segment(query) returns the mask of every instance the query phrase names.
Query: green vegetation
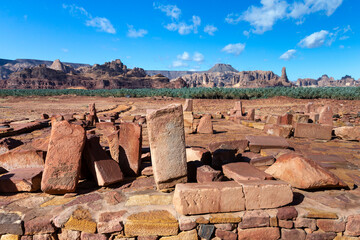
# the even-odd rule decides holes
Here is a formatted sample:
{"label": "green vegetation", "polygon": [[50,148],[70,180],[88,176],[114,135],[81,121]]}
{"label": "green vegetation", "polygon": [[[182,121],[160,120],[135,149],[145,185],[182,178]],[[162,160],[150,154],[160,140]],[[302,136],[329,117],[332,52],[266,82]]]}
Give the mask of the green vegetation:
{"label": "green vegetation", "polygon": [[19,96],[23,97],[32,96],[54,96],[65,95],[88,96],[113,97],[149,97],[162,96],[184,98],[221,99],[251,99],[268,98],[278,96],[286,96],[301,99],[313,99],[320,98],[348,100],[360,100],[360,87],[334,87],[312,88],[297,88],[276,87],[272,88],[248,88],[244,89],[230,88],[193,88],[171,89],[132,89],[92,90],[70,89],[55,90],[45,89],[27,90],[13,89],[9,90],[5,89],[0,89],[0,97],[11,96]]}

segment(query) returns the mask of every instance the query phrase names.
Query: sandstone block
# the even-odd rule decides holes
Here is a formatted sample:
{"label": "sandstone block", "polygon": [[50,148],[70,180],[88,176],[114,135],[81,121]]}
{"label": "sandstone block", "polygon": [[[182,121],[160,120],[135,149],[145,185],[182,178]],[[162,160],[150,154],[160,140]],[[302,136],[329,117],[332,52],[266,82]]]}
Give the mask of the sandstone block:
{"label": "sandstone block", "polygon": [[332,137],[332,126],[328,125],[324,125],[308,123],[296,123],[294,127],[295,128],[294,137],[305,138],[317,139],[324,140],[330,140]]}
{"label": "sandstone block", "polygon": [[298,123],[308,123],[309,121],[309,115],[305,114],[295,114],[294,113],[292,122],[293,124]]}
{"label": "sandstone block", "polygon": [[45,166],[42,179],[41,186],[42,191],[52,194],[63,194],[69,192],[74,192],[78,183],[80,172],[82,150],[83,150],[85,142],[85,131],[81,126],[73,125],[66,121],[59,122],[55,122],[52,127],[49,146],[46,158]]}
{"label": "sandstone block", "polygon": [[107,141],[112,159],[119,163],[120,150],[119,143],[119,130],[116,131],[111,133],[106,136]]}
{"label": "sandstone block", "polygon": [[352,216],[348,216],[347,221],[345,233],[345,235],[352,236],[360,236],[360,215],[350,215]]}
{"label": "sandstone block", "polygon": [[191,148],[186,148],[186,152],[187,162],[194,161],[200,161],[205,164],[210,164],[211,162],[211,154],[207,149],[200,147],[189,147]]}
{"label": "sandstone block", "polygon": [[61,240],[80,240],[81,233],[78,231],[70,230],[66,229],[62,229],[61,231],[62,232],[58,234],[58,239]]}
{"label": "sandstone block", "polygon": [[281,239],[286,240],[295,240],[293,239],[300,240],[305,240],[306,236],[306,232],[305,234],[304,230],[298,229],[281,229]]}
{"label": "sandstone block", "polygon": [[293,221],[283,220],[279,220],[279,223],[278,224],[280,228],[284,228],[289,229],[293,228]]}
{"label": "sandstone block", "polygon": [[0,234],[6,234],[23,235],[23,231],[22,227],[21,218],[18,214],[12,213],[0,213]]}
{"label": "sandstone block", "polygon": [[308,228],[312,230],[316,230],[317,226],[316,225],[316,220],[312,219],[298,217],[294,223],[295,223],[295,228]]}
{"label": "sandstone block", "polygon": [[319,123],[321,124],[328,125],[332,126],[333,124],[333,112],[331,107],[329,106],[325,106],[320,110],[319,115]]}
{"label": "sandstone block", "polygon": [[216,229],[215,234],[216,237],[218,237],[223,240],[237,240],[237,234],[233,232],[229,231],[219,230],[221,229]]}
{"label": "sandstone block", "polygon": [[183,111],[185,112],[183,113],[184,119],[184,129],[186,134],[190,134],[194,132],[194,117],[192,112]]}
{"label": "sandstone block", "polygon": [[287,207],[283,207],[278,209],[277,214],[277,218],[281,220],[289,220],[296,219],[298,215],[298,213],[295,207],[289,206]]}
{"label": "sandstone block", "polygon": [[185,217],[180,217],[179,220],[179,229],[182,231],[186,231],[194,229],[197,225],[196,221],[194,219]]}
{"label": "sandstone block", "polygon": [[44,163],[45,153],[42,151],[37,150],[33,149],[27,150],[29,149],[22,149],[22,147],[19,147],[19,149],[17,148],[11,150],[7,152],[0,155],[0,167],[8,171],[9,171],[20,168],[42,168],[44,167]]}
{"label": "sandstone block", "polygon": [[213,126],[211,118],[211,114],[205,114],[205,115],[201,117],[197,130],[198,133],[207,134],[213,134]]}
{"label": "sandstone block", "polygon": [[244,162],[237,162],[235,163],[230,163],[222,166],[223,172],[225,176],[238,182],[240,181],[255,180],[270,180],[274,178],[270,175],[256,168],[248,163]]}
{"label": "sandstone block", "polygon": [[319,165],[315,162],[298,154],[292,153],[288,153],[290,154],[285,154],[279,157],[276,162],[265,171],[267,173],[274,177],[290,183],[292,187],[303,189],[312,189],[328,187],[337,187],[346,186],[339,178],[324,168]]}
{"label": "sandstone block", "polygon": [[[191,240],[198,240],[198,236],[196,230],[194,229],[195,230],[187,231],[182,232],[175,236],[165,237],[160,238],[160,240],[184,240],[182,239]],[[137,238],[140,240],[142,239]],[[156,237],[155,239],[157,239]]]}
{"label": "sandstone block", "polygon": [[275,162],[275,158],[272,156],[267,156],[263,157],[251,158],[251,159],[249,163],[253,166],[270,166]]}
{"label": "sandstone block", "polygon": [[292,128],[293,129],[291,125],[284,125],[272,124],[268,124],[266,125],[265,125],[264,129],[263,129],[265,133],[272,136],[276,136],[285,138],[289,138],[292,132]]}
{"label": "sandstone block", "polygon": [[340,138],[344,140],[355,140],[360,141],[360,126],[345,126],[343,127],[339,127],[334,129],[335,135]]}
{"label": "sandstone block", "polygon": [[238,240],[276,240],[280,238],[280,233],[279,228],[273,227],[265,227],[263,228],[241,229],[238,230]]}
{"label": "sandstone block", "polygon": [[171,187],[180,182],[186,182],[187,178],[187,168],[185,144],[185,140],[182,105],[171,105],[169,107],[154,111],[147,115],[147,124],[148,130],[152,164],[153,168],[155,181],[158,189],[161,189]]}
{"label": "sandstone block", "polygon": [[219,213],[215,214],[211,214],[209,219],[210,223],[217,224],[222,223],[220,224],[229,223],[238,223],[242,221],[242,219],[239,215],[235,214],[227,213]]}
{"label": "sandstone block", "polygon": [[290,185],[282,181],[266,180],[264,181],[239,181],[243,188],[244,193],[246,202],[246,209],[249,210],[259,209],[274,208],[280,207],[290,203],[293,201],[293,194]]}
{"label": "sandstone block", "polygon": [[11,234],[5,234],[1,236],[0,240],[20,240],[20,236],[19,235]]}
{"label": "sandstone block", "polygon": [[99,142],[100,138],[95,136],[91,136],[87,139],[84,150],[84,159],[86,160],[88,167],[92,173],[97,182],[99,186],[104,186],[119,182],[123,180],[123,175],[117,162],[109,157],[106,152],[102,148]]}
{"label": "sandstone block", "polygon": [[23,192],[21,191],[31,192],[36,191],[40,189],[41,179],[43,168],[28,168],[26,169],[16,169],[9,172],[5,174],[0,177],[0,192]]}
{"label": "sandstone block", "polygon": [[188,111],[192,112],[193,110],[193,99],[186,99],[185,102],[183,109],[183,111]]}
{"label": "sandstone block", "polygon": [[177,235],[178,231],[178,223],[175,217],[171,215],[168,211],[162,210],[155,210],[153,211],[136,213],[129,216],[125,224],[125,232],[126,236],[153,236],[151,235],[164,236]]}
{"label": "sandstone block", "polygon": [[287,113],[283,115],[280,118],[280,124],[283,125],[292,125],[292,123],[293,115],[289,113]]}
{"label": "sandstone block", "polygon": [[66,223],[64,224],[64,228],[66,229],[80,231],[88,233],[95,233],[96,231],[97,225],[92,218],[91,214],[88,210],[81,208],[77,208],[72,214]]}
{"label": "sandstone block", "polygon": [[120,151],[119,156],[119,163],[121,168],[125,175],[134,176],[138,175],[140,170],[141,159],[142,137],[142,129],[141,125],[134,123],[120,123],[119,138]]}
{"label": "sandstone block", "polygon": [[0,155],[9,151],[10,150],[15,148],[23,144],[23,142],[22,141],[11,138],[3,138],[5,139],[0,139]]}
{"label": "sandstone block", "polygon": [[237,153],[243,153],[247,148],[249,143],[247,139],[246,141],[245,139],[243,140],[224,141],[218,142],[214,142],[210,143],[208,149],[209,147],[210,152],[214,152],[217,150],[236,150]]}
{"label": "sandstone block", "polygon": [[255,228],[262,227],[268,227],[269,225],[269,216],[266,212],[257,210],[255,211],[246,211],[241,221],[238,226],[239,229]]}
{"label": "sandstone block", "polygon": [[317,221],[317,225],[319,228],[321,230],[325,232],[341,232],[345,231],[345,222],[340,220],[319,219],[318,219]]}
{"label": "sandstone block", "polygon": [[25,235],[31,235],[40,234],[53,233],[56,231],[55,227],[52,225],[51,220],[52,216],[40,216],[33,219],[24,222]]}
{"label": "sandstone block", "polygon": [[197,169],[197,173],[196,178],[198,183],[205,183],[209,182],[220,181],[222,178],[221,171],[215,170],[209,166],[207,165],[205,165],[198,168]]}
{"label": "sandstone block", "polygon": [[325,232],[314,232],[312,233],[311,233],[307,235],[306,240],[319,240],[317,239],[326,240],[333,240],[337,235],[338,234],[331,232],[333,233],[328,232],[324,233]]}
{"label": "sandstone block", "polygon": [[109,238],[104,234],[100,234],[90,233],[82,232],[81,235],[81,240],[106,240]]}
{"label": "sandstone block", "polygon": [[119,232],[123,230],[123,224],[122,226],[123,216],[127,211],[123,210],[122,211],[114,212],[109,212],[101,213],[97,225],[97,232],[100,233],[108,233]]}
{"label": "sandstone block", "polygon": [[178,184],[176,186],[173,201],[173,203],[177,212],[182,215],[210,213],[225,212],[240,211],[245,209],[245,201],[241,185],[231,181],[231,182],[196,183]]}
{"label": "sandstone block", "polygon": [[246,136],[246,138],[249,142],[249,145],[250,151],[255,152],[260,152],[261,149],[272,148],[279,148],[284,149],[289,147],[289,143],[287,142],[285,138],[274,136]]}

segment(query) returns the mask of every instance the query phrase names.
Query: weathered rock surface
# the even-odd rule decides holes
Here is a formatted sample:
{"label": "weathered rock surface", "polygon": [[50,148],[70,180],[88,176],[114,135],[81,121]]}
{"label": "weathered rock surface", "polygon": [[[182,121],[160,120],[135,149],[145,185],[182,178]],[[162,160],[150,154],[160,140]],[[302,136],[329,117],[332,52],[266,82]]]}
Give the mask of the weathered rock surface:
{"label": "weathered rock surface", "polygon": [[281,181],[269,180],[264,181],[239,181],[239,184],[242,185],[245,197],[246,203],[246,209],[249,210],[258,209],[275,208],[283,206],[292,202],[293,200],[293,194],[290,185],[285,182]]}
{"label": "weathered rock surface", "polygon": [[197,128],[197,132],[199,133],[206,134],[213,134],[213,126],[211,118],[211,114],[205,114],[205,115],[201,117],[199,124]]}
{"label": "weathered rock surface", "polygon": [[23,192],[21,191],[31,192],[36,191],[40,189],[41,180],[43,169],[44,168],[26,168],[24,169],[15,169],[5,174],[0,177],[0,192]]}
{"label": "weathered rock surface", "polygon": [[284,149],[289,147],[289,143],[287,142],[285,138],[281,137],[273,136],[246,136],[246,138],[249,142],[249,145],[250,151],[255,152],[260,152],[261,149],[272,148],[279,148]]}
{"label": "weathered rock surface", "polygon": [[[41,184],[42,191],[52,194],[63,194],[69,192],[74,192],[78,183],[79,175],[80,175],[81,159],[82,152],[85,144],[85,130],[80,126],[71,124],[65,120],[60,122],[55,122],[52,127],[49,146]],[[62,150],[66,149],[66,151]]]}
{"label": "weathered rock surface", "polygon": [[332,126],[328,125],[324,125],[308,123],[296,123],[294,127],[295,127],[294,137],[305,138],[319,139],[326,140],[330,140],[332,137]]}
{"label": "weathered rock surface", "polygon": [[238,181],[257,180],[270,180],[274,178],[270,175],[256,168],[248,163],[244,162],[237,162],[235,163],[231,163],[223,165],[222,168],[224,174],[227,178],[232,179],[238,182]]}
{"label": "weathered rock surface", "polygon": [[232,181],[227,182],[198,183],[177,184],[176,186],[173,201],[174,206],[177,212],[182,215],[224,212],[240,211],[245,209],[245,200],[242,189],[242,186]]}
{"label": "weathered rock surface", "polygon": [[185,138],[182,105],[171,105],[171,106],[151,112],[147,116],[147,123],[151,155],[151,159],[153,168],[155,181],[157,185],[158,189],[168,188],[173,186],[177,183],[187,181],[187,167],[185,143]]}
{"label": "weathered rock surface", "polygon": [[215,170],[209,166],[207,165],[205,165],[198,168],[197,167],[197,172],[196,179],[198,183],[206,183],[210,182],[219,181],[222,179],[221,171]]}
{"label": "weathered rock surface", "polygon": [[360,141],[360,126],[353,126],[355,127],[349,126],[345,126],[343,127],[338,127],[334,129],[335,134],[338,138],[339,137],[344,140],[355,140]]}
{"label": "weathered rock surface", "polygon": [[142,135],[142,129],[141,125],[134,123],[120,123],[119,138],[119,163],[121,168],[125,175],[130,176],[134,176],[139,175],[140,168],[141,162]]}
{"label": "weathered rock surface", "polygon": [[22,149],[21,147],[18,149],[16,148],[9,151],[0,155],[0,167],[8,171],[9,171],[20,168],[43,168],[44,164],[45,152],[33,149]]}
{"label": "weathered rock surface", "polygon": [[290,183],[292,187],[303,189],[314,189],[321,188],[338,187],[342,187],[347,186],[339,178],[313,161],[298,154],[292,153],[288,153],[280,156],[273,165],[268,168],[265,172],[273,176],[274,177]]}
{"label": "weathered rock surface", "polygon": [[264,240],[276,240],[280,238],[280,232],[279,228],[273,227],[265,227],[263,228],[241,229],[238,230],[238,240]]}
{"label": "weathered rock surface", "polygon": [[186,99],[183,109],[183,111],[188,111],[192,112],[193,110],[193,99]]}

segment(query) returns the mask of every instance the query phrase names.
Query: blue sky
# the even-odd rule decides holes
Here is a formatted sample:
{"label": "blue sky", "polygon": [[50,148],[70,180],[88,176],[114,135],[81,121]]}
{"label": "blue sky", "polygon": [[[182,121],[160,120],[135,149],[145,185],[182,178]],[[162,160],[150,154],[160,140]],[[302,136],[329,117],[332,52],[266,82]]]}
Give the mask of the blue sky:
{"label": "blue sky", "polygon": [[360,11],[360,1],[356,0],[246,0],[232,1],[228,0],[168,1],[135,0],[129,1],[122,0],[112,1],[67,0],[61,1],[14,1],[0,1],[0,57],[9,59],[24,58],[51,60],[59,59],[63,61],[95,64],[120,58],[128,67],[138,67],[157,70],[207,70],[216,63],[227,63],[239,70],[271,70],[280,75],[282,66],[287,67],[288,77],[292,80],[306,77],[317,78],[325,73],[338,79],[347,74],[360,79],[360,23],[358,15]]}

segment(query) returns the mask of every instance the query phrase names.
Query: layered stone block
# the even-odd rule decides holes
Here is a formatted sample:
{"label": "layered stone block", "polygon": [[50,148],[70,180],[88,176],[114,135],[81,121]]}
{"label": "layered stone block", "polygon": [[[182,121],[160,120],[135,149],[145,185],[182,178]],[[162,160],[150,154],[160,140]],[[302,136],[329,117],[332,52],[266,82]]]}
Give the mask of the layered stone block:
{"label": "layered stone block", "polygon": [[176,183],[187,182],[187,167],[185,142],[184,124],[182,106],[180,105],[170,105],[169,107],[157,110],[152,112],[147,115],[147,123],[150,147],[152,163],[155,181],[158,189],[161,189],[175,186]]}
{"label": "layered stone block", "polygon": [[173,201],[175,208],[178,213],[184,215],[223,212],[241,211],[245,209],[245,198],[242,190],[242,186],[233,181],[229,181],[227,182],[197,183],[177,184],[175,190]]}
{"label": "layered stone block", "polygon": [[284,149],[289,147],[289,143],[287,142],[285,138],[281,137],[273,136],[246,136],[246,138],[249,142],[249,145],[250,151],[255,152],[260,152],[261,149],[273,148],[271,149],[277,148]]}
{"label": "layered stone block", "polygon": [[201,117],[199,124],[197,128],[197,132],[199,133],[206,134],[212,134],[213,132],[213,126],[211,118],[211,114],[206,114]]}
{"label": "layered stone block", "polygon": [[16,169],[9,172],[5,174],[0,177],[0,192],[19,192],[23,191],[30,192],[36,191],[40,189],[41,180],[43,169],[43,168],[25,168],[21,169]]}
{"label": "layered stone block", "polygon": [[281,207],[290,203],[293,201],[293,193],[289,184],[283,181],[267,180],[263,181],[237,181],[243,188],[244,193],[246,202],[246,209],[249,210],[273,208]]}
{"label": "layered stone block", "polygon": [[244,162],[237,162],[235,163],[230,163],[222,166],[222,169],[225,176],[238,182],[238,181],[257,180],[270,180],[274,178],[270,175],[256,168],[248,163]]}
{"label": "layered stone block", "polygon": [[296,123],[294,126],[295,130],[294,133],[294,137],[304,138],[308,138],[326,140],[331,140],[332,136],[332,126],[328,125],[324,125],[308,123]]}

